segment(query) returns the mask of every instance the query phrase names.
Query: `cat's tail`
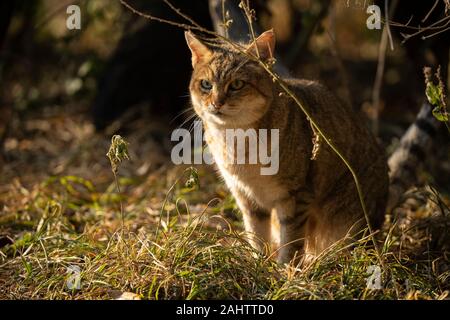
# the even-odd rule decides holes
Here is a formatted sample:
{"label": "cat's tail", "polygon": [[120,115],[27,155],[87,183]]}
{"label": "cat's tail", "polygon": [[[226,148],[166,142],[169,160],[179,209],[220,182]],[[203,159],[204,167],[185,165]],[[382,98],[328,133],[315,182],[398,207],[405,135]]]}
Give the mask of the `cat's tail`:
{"label": "cat's tail", "polygon": [[441,123],[432,115],[432,107],[425,101],[414,123],[412,123],[402,137],[399,145],[388,160],[390,184],[388,207],[389,211],[397,205],[405,191],[417,182],[417,168],[422,164],[433,145],[433,140],[436,136]]}

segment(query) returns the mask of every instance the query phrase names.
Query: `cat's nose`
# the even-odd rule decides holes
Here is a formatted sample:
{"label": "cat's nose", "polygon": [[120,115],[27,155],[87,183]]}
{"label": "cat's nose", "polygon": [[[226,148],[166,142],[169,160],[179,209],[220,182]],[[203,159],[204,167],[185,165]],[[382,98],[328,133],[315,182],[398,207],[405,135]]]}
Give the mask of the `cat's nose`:
{"label": "cat's nose", "polygon": [[211,103],[214,109],[218,110],[221,109],[224,104],[224,102],[219,100],[218,101],[214,101]]}

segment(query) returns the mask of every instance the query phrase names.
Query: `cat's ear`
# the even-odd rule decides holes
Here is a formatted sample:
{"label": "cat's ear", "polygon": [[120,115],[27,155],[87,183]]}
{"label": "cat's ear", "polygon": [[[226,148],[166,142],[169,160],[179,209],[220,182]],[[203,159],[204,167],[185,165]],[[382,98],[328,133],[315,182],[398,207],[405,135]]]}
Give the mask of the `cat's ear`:
{"label": "cat's ear", "polygon": [[192,63],[193,67],[199,62],[203,60],[208,59],[211,55],[212,54],[211,50],[193,35],[190,31],[186,31],[185,36],[187,44],[191,51],[192,55]]}
{"label": "cat's ear", "polygon": [[275,35],[273,29],[266,31],[256,38],[255,41],[250,44],[246,50],[247,52],[252,54],[258,57],[258,52],[260,58],[264,60],[268,60],[274,57],[273,56],[275,45]]}

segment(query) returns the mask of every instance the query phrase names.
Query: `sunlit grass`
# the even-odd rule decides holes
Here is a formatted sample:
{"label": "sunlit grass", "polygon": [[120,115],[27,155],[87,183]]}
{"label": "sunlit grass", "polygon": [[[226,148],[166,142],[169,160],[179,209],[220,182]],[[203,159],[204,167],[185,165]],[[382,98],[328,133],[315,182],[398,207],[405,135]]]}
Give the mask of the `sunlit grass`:
{"label": "sunlit grass", "polygon": [[[382,288],[378,290],[367,288],[369,266],[377,266],[377,257],[367,237],[351,245],[337,244],[306,269],[301,270],[292,266],[283,266],[254,251],[248,243],[239,223],[233,213],[228,220],[217,214],[235,210],[234,204],[221,200],[214,200],[192,213],[191,199],[198,199],[204,185],[196,189],[185,185],[192,177],[181,174],[179,183],[174,185],[170,194],[160,193],[160,205],[167,199],[164,212],[149,212],[146,197],[134,198],[130,190],[139,189],[139,182],[121,181],[132,184],[120,199],[113,186],[100,193],[91,181],[72,176],[51,178],[34,190],[16,188],[7,195],[18,199],[0,217],[1,230],[13,230],[17,236],[1,249],[0,277],[2,298],[39,299],[109,299],[122,292],[130,292],[142,299],[420,299],[436,299],[445,298],[449,289],[448,230],[447,208],[436,205],[431,196],[421,214],[427,216],[417,224],[407,226],[390,223],[383,234],[378,236],[388,270],[382,270]],[[73,278],[72,266],[79,266],[81,289],[70,289],[67,285]],[[121,198],[126,212],[125,224],[122,228],[119,205]]]}

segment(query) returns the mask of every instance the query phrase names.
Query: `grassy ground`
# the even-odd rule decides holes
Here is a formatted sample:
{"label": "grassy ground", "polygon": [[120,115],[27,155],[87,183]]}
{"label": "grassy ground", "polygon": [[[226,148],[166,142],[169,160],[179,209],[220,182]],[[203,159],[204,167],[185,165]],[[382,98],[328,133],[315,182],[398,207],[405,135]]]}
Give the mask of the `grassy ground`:
{"label": "grassy ground", "polygon": [[[109,138],[96,134],[89,123],[75,107],[71,113],[69,105],[64,113],[49,109],[12,124],[14,134],[5,142],[7,159],[1,173],[0,194],[0,299],[112,299],[120,297],[147,299],[206,299],[210,298],[241,299],[445,299],[450,288],[450,244],[448,199],[429,188],[411,191],[404,204],[389,218],[383,231],[378,236],[384,267],[367,237],[349,247],[338,244],[308,268],[300,271],[293,266],[281,266],[266,256],[257,254],[249,245],[243,232],[239,212],[223,184],[219,181],[211,168],[197,167],[197,171],[184,167],[168,166],[165,151],[154,139],[158,125],[139,120],[131,124],[135,131],[123,134],[129,142],[131,160],[124,163],[119,171],[118,180],[122,191],[118,193],[106,154],[109,147]],[[382,289],[370,289],[367,284],[369,277],[376,274],[380,267]],[[198,173],[199,182],[186,186],[187,181],[192,182],[192,173]]]}
{"label": "grassy ground", "polygon": [[[162,299],[202,299],[206,298],[255,299],[446,299],[450,288],[450,271],[449,196],[427,188],[411,191],[404,203],[387,221],[383,231],[377,235],[383,267],[367,236],[348,249],[339,243],[306,270],[278,265],[266,256],[259,255],[248,245],[236,205],[212,168],[196,167],[200,183],[186,188],[192,172],[189,168],[168,166],[168,148],[161,141],[167,140],[167,126],[148,117],[132,122],[125,116],[104,135],[96,134],[86,115],[89,108],[79,108],[84,102],[91,105],[97,69],[115,46],[122,33],[119,2],[88,5],[82,33],[59,35],[67,15],[64,11],[38,29],[40,36],[28,43],[33,34],[25,34],[26,52],[11,51],[16,60],[4,69],[2,92],[4,101],[11,101],[15,114],[8,120],[3,112],[0,116],[0,136],[3,136],[3,124],[7,124],[8,132],[0,160],[0,299],[115,299],[119,298]],[[350,88],[355,104],[370,114],[367,102],[372,100],[372,83],[376,68],[379,39],[364,27],[367,16],[364,10],[351,10],[343,5],[337,8],[335,18],[338,51],[350,73]],[[398,120],[403,126],[388,124],[389,138],[383,141],[387,147],[392,136],[399,136],[414,117],[419,100],[423,99],[423,79],[414,82],[413,66],[408,63],[398,43],[395,51],[388,51],[384,92],[385,112],[380,125],[388,125],[383,120]],[[320,79],[345,99],[344,78],[326,32],[318,32],[311,39],[311,55],[302,56],[303,63],[295,67],[301,77]],[[118,174],[119,193],[106,155],[113,132],[125,127],[121,133],[129,142],[131,161],[124,162]],[[380,266],[382,289],[369,289],[367,283],[371,274],[376,275]],[[426,162],[431,167],[437,162],[449,171],[448,158],[432,155]],[[284,25],[287,20],[281,11],[278,24]],[[45,13],[58,1],[47,2]],[[446,173],[437,177],[445,183]]]}

